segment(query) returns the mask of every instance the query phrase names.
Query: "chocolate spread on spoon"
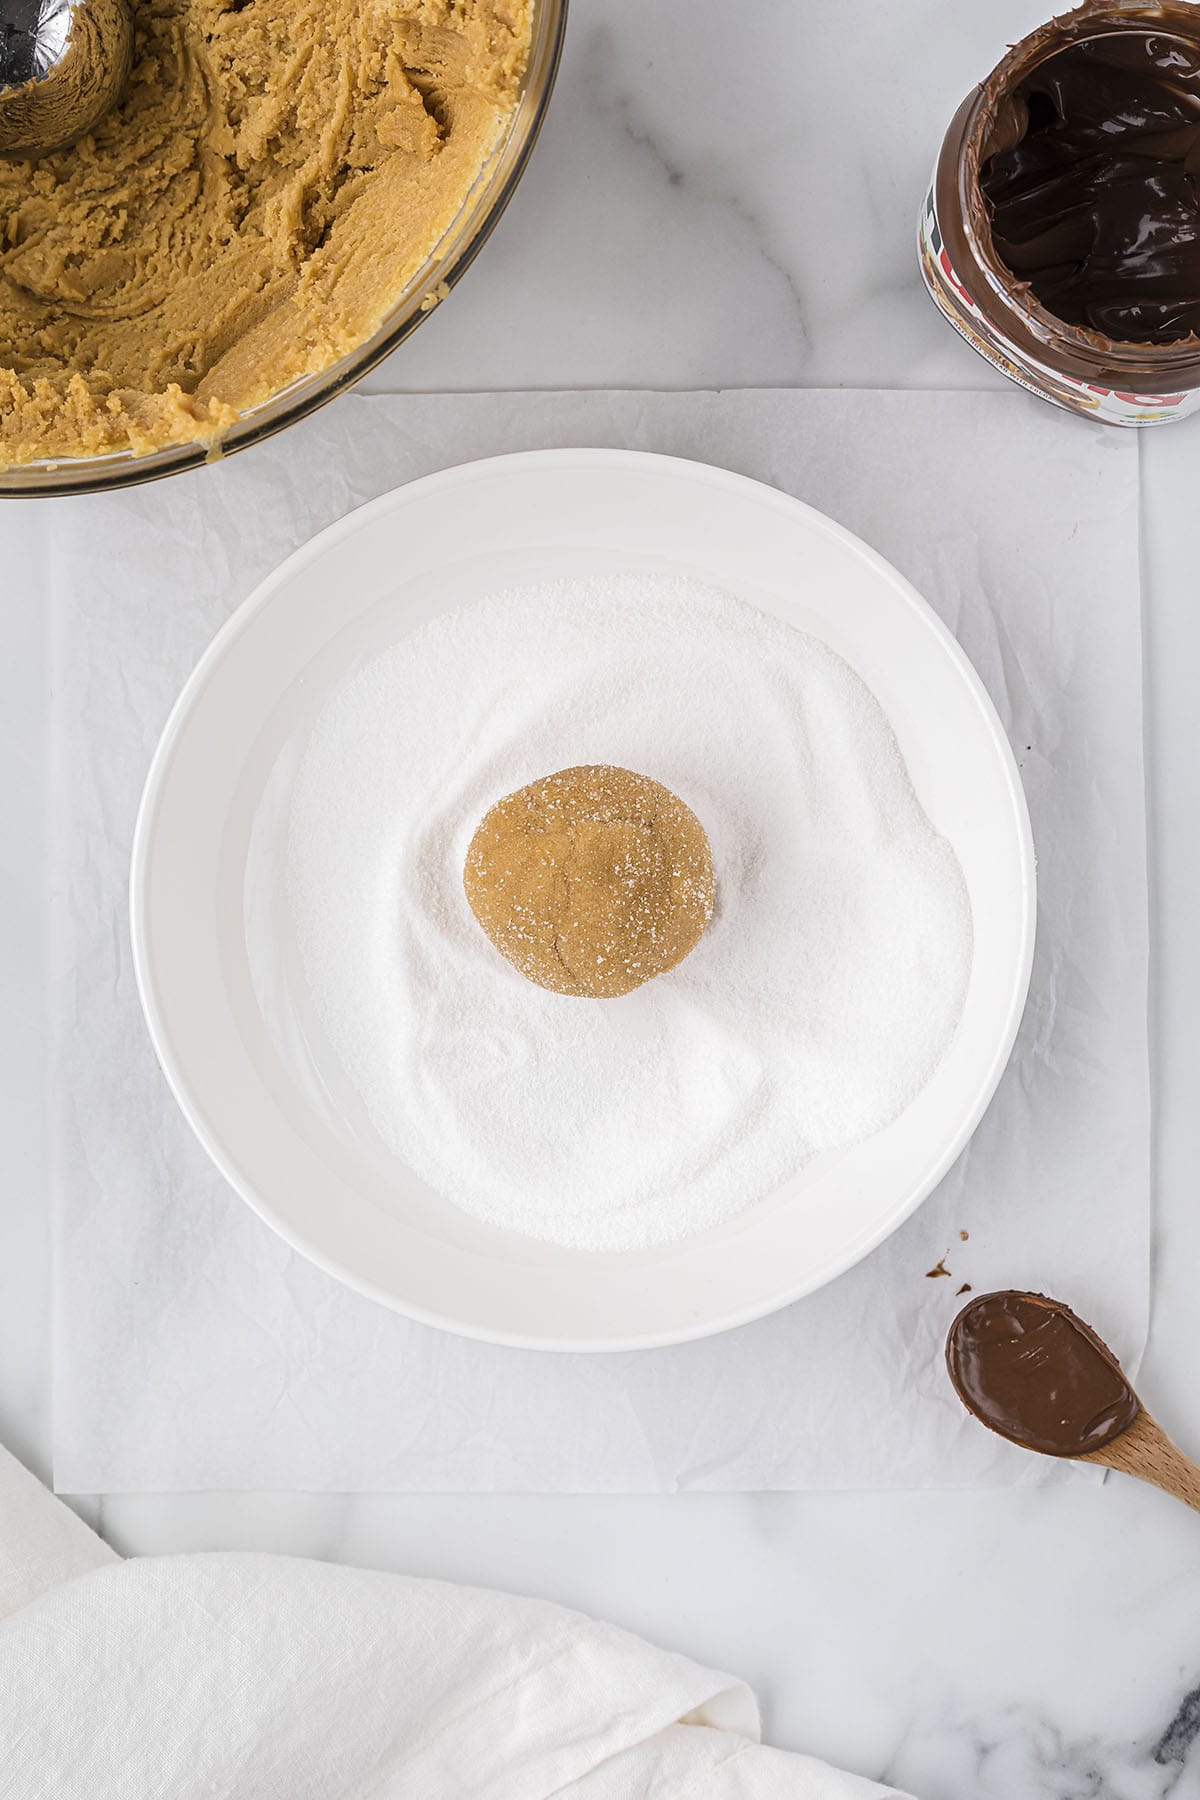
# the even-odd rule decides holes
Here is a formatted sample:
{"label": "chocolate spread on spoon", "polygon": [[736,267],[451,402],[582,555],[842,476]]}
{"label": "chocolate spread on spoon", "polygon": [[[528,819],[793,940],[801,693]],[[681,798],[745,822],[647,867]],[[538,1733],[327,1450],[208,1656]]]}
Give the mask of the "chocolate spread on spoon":
{"label": "chocolate spread on spoon", "polygon": [[1200,46],[1166,30],[1124,28],[1068,44],[1027,73],[1010,95],[980,171],[980,184],[991,210],[994,252],[1056,318],[1120,342],[1171,343],[1200,332]]}
{"label": "chocolate spread on spoon", "polygon": [[951,1327],[945,1351],[951,1379],[964,1405],[983,1423],[1002,1436],[1029,1449],[1056,1456],[1073,1457],[1104,1447],[1129,1427],[1141,1411],[1139,1400],[1112,1354],[1094,1332],[1063,1304],[1036,1294],[1004,1291],[980,1296],[962,1309]]}

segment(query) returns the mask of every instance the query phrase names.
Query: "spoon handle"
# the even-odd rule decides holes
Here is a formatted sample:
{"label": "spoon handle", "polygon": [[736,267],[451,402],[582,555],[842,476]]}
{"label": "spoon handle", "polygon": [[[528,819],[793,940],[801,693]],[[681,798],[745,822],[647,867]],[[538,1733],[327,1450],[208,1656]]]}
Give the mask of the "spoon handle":
{"label": "spoon handle", "polygon": [[1183,1454],[1152,1416],[1143,1409],[1129,1428],[1109,1444],[1078,1459],[1100,1464],[1145,1480],[1200,1512],[1200,1466]]}

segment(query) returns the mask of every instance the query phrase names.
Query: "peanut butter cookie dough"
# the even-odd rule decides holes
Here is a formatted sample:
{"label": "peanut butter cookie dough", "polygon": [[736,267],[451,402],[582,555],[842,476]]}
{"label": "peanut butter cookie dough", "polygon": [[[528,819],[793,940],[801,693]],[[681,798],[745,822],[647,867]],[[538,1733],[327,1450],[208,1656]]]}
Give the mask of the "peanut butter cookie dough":
{"label": "peanut butter cookie dough", "polygon": [[498,802],[486,815],[470,842],[463,883],[475,917],[501,953],[531,981],[562,994],[608,998],[623,995],[676,966],[697,945],[714,911],[714,871],[707,836],[693,813],[676,795],[656,781],[622,768],[596,765],[571,768],[537,781]]}
{"label": "peanut butter cookie dough", "polygon": [[0,161],[0,465],[156,447],[214,437],[246,410],[301,376],[321,370],[365,339],[450,225],[467,197],[517,100],[529,48],[533,0],[138,0],[133,72],[122,100],[88,138],[36,161]]}

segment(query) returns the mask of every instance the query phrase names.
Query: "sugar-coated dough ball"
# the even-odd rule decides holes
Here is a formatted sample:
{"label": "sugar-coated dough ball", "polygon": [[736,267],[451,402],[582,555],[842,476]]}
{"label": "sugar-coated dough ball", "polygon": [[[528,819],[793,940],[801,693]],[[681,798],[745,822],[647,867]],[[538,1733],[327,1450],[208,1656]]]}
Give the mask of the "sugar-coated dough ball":
{"label": "sugar-coated dough ball", "polygon": [[654,780],[620,767],[589,765],[567,769],[538,780],[498,801],[483,818],[469,846],[464,873],[465,892],[474,914],[493,944],[520,972],[539,985],[569,996],[618,997],[678,965],[697,945],[714,911],[714,872],[707,835],[694,814],[673,792]]}

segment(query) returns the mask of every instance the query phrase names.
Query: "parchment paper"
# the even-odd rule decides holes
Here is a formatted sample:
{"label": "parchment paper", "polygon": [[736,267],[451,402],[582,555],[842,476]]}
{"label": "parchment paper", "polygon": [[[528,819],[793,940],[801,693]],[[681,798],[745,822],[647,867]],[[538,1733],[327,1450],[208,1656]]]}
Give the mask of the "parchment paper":
{"label": "parchment paper", "polygon": [[[668,395],[614,393],[344,398],[298,428],[224,464],[134,491],[20,508],[21,561],[44,587],[55,630],[51,993],[57,1237],[55,1472],[59,1491],[194,1489],[630,1490],[952,1486],[1054,1481],[1060,1472],[1003,1444],[966,1419],[948,1390],[939,1350],[961,1286],[1030,1285],[1068,1298],[1135,1368],[1147,1318],[1149,1161],[1146,884],[1135,437],[1068,418],[1023,395],[782,391]],[[939,1191],[879,1252],[824,1291],[761,1323],[691,1346],[636,1355],[567,1358],[489,1348],[409,1323],[348,1291],[287,1249],[221,1183],[178,1115],[154,1062],[135,997],[126,926],[127,864],[138,795],[152,749],[178,688],[217,627],[284,554],[358,502],[436,467],[502,451],[560,444],[620,444],[707,459],[771,482],[831,513],[900,566],[954,629],[997,702],[1022,767],[1038,841],[1041,908],[1033,989],[1017,1052],[984,1125]]]}

